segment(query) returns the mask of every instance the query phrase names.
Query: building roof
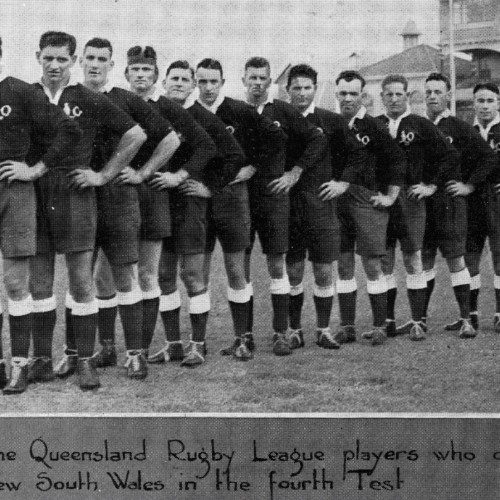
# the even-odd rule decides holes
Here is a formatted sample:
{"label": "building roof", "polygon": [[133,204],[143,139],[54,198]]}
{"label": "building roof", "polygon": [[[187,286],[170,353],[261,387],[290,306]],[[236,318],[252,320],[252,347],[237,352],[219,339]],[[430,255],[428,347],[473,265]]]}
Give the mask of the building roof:
{"label": "building roof", "polygon": [[[360,68],[360,72],[364,77],[377,76],[392,74],[418,74],[434,72],[446,71],[449,66],[448,57],[443,60],[439,50],[429,45],[421,44],[410,48],[373,64]],[[470,75],[471,63],[461,58],[455,57],[457,72],[457,77],[460,75]]]}

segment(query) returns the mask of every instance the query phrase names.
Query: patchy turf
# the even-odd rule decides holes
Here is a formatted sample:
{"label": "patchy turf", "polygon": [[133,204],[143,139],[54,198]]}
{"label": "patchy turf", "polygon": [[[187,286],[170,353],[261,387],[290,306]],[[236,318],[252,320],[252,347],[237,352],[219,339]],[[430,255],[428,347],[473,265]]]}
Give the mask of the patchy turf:
{"label": "patchy turf", "polygon": [[[195,369],[185,369],[174,363],[151,366],[148,378],[144,382],[128,380],[120,367],[101,370],[102,389],[91,393],[79,391],[74,379],[30,386],[26,393],[17,397],[0,397],[0,410],[4,413],[83,413],[215,412],[500,412],[500,363],[500,338],[493,331],[494,299],[489,261],[483,264],[484,291],[481,296],[481,332],[475,340],[459,340],[454,334],[443,331],[442,325],[456,317],[457,311],[445,264],[440,259],[438,278],[430,313],[430,332],[427,341],[413,343],[406,337],[392,339],[384,345],[373,347],[359,343],[346,346],[335,352],[318,348],[314,342],[314,310],[310,286],[306,286],[307,293],[304,310],[305,347],[286,357],[277,358],[271,353],[270,332],[271,315],[265,262],[260,252],[255,252],[254,260],[256,297],[255,332],[257,344],[255,359],[246,363],[220,356],[218,350],[232,341],[230,316],[225,297],[225,284],[221,255],[217,250],[213,267],[212,306],[208,337],[209,353],[205,364]],[[61,354],[63,343],[63,300],[66,282],[62,259],[58,259],[58,269],[56,287],[60,305],[54,345],[57,360]],[[358,334],[370,327],[371,313],[364,288],[365,277],[358,274]],[[398,301],[398,318],[401,322],[407,320],[408,308],[405,290],[401,286]],[[163,345],[163,328],[159,320],[152,350]],[[188,339],[189,320],[184,308],[182,319],[183,338]],[[120,358],[124,358],[121,328],[118,323]],[[338,310],[335,306],[331,325],[338,326]],[[3,334],[5,348],[8,353],[8,332],[6,327]],[[399,284],[403,285],[404,279],[399,266]],[[306,284],[311,285],[312,278],[309,270]]]}

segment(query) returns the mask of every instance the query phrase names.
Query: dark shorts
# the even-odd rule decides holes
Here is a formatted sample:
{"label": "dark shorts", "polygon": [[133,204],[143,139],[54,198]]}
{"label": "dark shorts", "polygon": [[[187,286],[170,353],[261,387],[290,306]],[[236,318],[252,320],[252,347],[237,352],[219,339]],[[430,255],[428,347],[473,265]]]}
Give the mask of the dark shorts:
{"label": "dark shorts", "polygon": [[45,175],[36,181],[35,186],[37,197],[37,253],[55,252],[60,253],[68,253],[93,250],[95,246],[97,219],[96,197],[94,188],[86,188],[81,190],[71,189],[68,183],[68,171],[60,169],[51,169]]}
{"label": "dark shorts", "polygon": [[356,253],[363,257],[383,257],[386,253],[386,240],[389,211],[383,208],[374,208],[369,198],[378,193],[359,185],[352,184],[346,193],[338,198],[338,215],[340,223],[340,253]]}
{"label": "dark shorts", "polygon": [[336,200],[323,201],[318,198],[317,194],[305,191],[293,193],[290,197],[289,248],[286,259],[291,264],[303,261],[308,253],[309,260],[314,263],[323,264],[329,264],[338,258],[340,244],[338,219],[336,212]]}
{"label": "dark shorts", "polygon": [[468,228],[466,249],[468,253],[481,253],[485,244],[486,238],[488,238],[490,250],[493,255],[500,258],[500,198],[496,195],[492,186],[489,186],[483,190],[476,191],[467,197]]}
{"label": "dark shorts", "polygon": [[0,181],[0,248],[4,258],[26,257],[35,255],[36,247],[36,199],[34,185],[30,182],[14,182],[8,185],[6,181]]}
{"label": "dark shorts", "polygon": [[170,211],[172,219],[172,235],[163,240],[163,247],[165,251],[175,253],[181,255],[193,255],[205,253],[206,243],[207,221],[207,211],[208,199],[190,196],[185,196],[173,189],[170,193]]}
{"label": "dark shorts", "polygon": [[276,194],[272,194],[267,186],[273,179],[251,178],[249,185],[249,190],[251,221],[251,246],[255,239],[257,233],[262,247],[263,254],[282,254],[288,251],[289,218],[290,212],[290,204],[289,195],[284,193]]}
{"label": "dark shorts", "polygon": [[143,183],[136,186],[138,194],[139,200],[141,222],[140,237],[141,240],[160,240],[169,236],[172,234],[171,219],[171,210],[169,200],[169,192],[167,189],[158,191],[153,189],[144,183]]}
{"label": "dark shorts", "polygon": [[139,238],[141,221],[137,187],[130,185],[119,186],[110,184],[96,188],[97,210],[97,225],[96,248],[100,247],[103,251],[111,265],[122,265],[136,263],[139,257]]}
{"label": "dark shorts", "polygon": [[441,191],[437,191],[432,197],[426,199],[426,225],[424,237],[423,254],[429,256],[435,256],[438,248],[444,258],[454,258],[463,256],[466,250],[467,228],[467,203],[465,197],[452,197]]}
{"label": "dark shorts", "polygon": [[226,186],[209,201],[208,206],[206,252],[213,252],[217,238],[219,239],[224,253],[234,253],[244,251],[250,244],[250,229],[251,225],[250,214],[248,189],[246,183],[240,183],[230,186]]}
{"label": "dark shorts", "polygon": [[387,233],[387,247],[395,247],[398,239],[400,242],[402,252],[406,254],[414,253],[422,249],[425,230],[426,218],[426,209],[425,200],[408,199],[406,189],[402,188],[397,200],[389,210],[389,219]]}

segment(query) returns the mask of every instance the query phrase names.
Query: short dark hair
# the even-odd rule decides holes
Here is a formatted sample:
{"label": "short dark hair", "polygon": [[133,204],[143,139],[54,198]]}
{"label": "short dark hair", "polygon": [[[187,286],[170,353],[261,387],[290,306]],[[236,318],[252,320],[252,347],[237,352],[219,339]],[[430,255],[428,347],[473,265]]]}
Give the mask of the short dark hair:
{"label": "short dark hair", "polygon": [[244,67],[245,71],[250,67],[255,68],[261,68],[265,67],[266,68],[270,71],[270,65],[269,61],[265,58],[261,57],[251,57],[251,58],[247,60]]}
{"label": "short dark hair", "polygon": [[403,75],[399,74],[391,74],[386,76],[383,80],[381,84],[382,89],[386,88],[384,87],[393,83],[399,83],[403,84],[404,90],[406,93],[408,89],[408,80]]}
{"label": "short dark hair", "polygon": [[476,94],[478,91],[483,90],[488,90],[493,92],[499,95],[500,93],[499,87],[496,84],[489,82],[485,83],[480,83],[475,86],[473,90],[473,94]]}
{"label": "short dark hair", "polygon": [[112,56],[113,52],[112,44],[109,40],[102,38],[95,37],[90,40],[85,44],[84,50],[84,52],[87,47],[91,47],[100,49],[105,48],[109,49],[110,54],[110,58]]}
{"label": "short dark hair", "polygon": [[363,89],[366,84],[365,80],[359,72],[352,70],[345,70],[340,73],[335,81],[336,85],[338,85],[340,81],[340,80],[344,80],[348,82],[355,80],[359,80],[361,83],[361,88]]}
{"label": "short dark hair", "polygon": [[41,52],[47,46],[58,47],[63,47],[67,45],[70,56],[73,56],[76,50],[76,40],[74,36],[64,32],[48,31],[41,35],[39,43],[39,48]]}
{"label": "short dark hair", "polygon": [[293,80],[298,77],[309,78],[315,86],[317,83],[317,77],[318,73],[310,66],[306,64],[300,64],[292,67],[289,72],[288,77],[287,84],[287,88],[289,88]]}
{"label": "short dark hair", "polygon": [[196,69],[201,68],[199,67],[206,69],[218,70],[220,73],[221,79],[223,79],[223,71],[221,63],[218,60],[210,58],[205,58],[197,64]]}
{"label": "short dark hair", "polygon": [[429,82],[430,81],[441,81],[445,83],[447,91],[451,91],[451,83],[449,78],[445,75],[441,73],[435,72],[431,72],[428,76],[425,81],[425,83]]}
{"label": "short dark hair", "polygon": [[184,60],[178,60],[173,62],[172,62],[168,67],[166,71],[166,76],[168,76],[169,72],[174,69],[178,68],[180,69],[189,70],[191,74],[191,76],[194,80],[194,71],[192,67],[190,65],[188,61]]}
{"label": "short dark hair", "polygon": [[153,47],[149,46],[142,47],[142,46],[137,45],[128,49],[127,54],[127,66],[125,69],[125,75],[128,75],[128,67],[130,64],[134,64],[141,61],[154,66],[155,77],[154,84],[157,80],[159,75],[159,70],[156,62],[157,60],[157,56],[156,52]]}

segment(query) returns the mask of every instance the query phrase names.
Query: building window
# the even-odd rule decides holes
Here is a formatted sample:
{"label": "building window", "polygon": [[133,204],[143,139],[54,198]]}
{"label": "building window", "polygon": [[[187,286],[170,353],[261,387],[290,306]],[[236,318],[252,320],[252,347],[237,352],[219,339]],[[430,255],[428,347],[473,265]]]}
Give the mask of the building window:
{"label": "building window", "polygon": [[497,9],[495,0],[454,0],[453,5],[453,16],[454,24],[461,25],[465,24],[478,23],[491,22],[495,20],[496,11]]}

